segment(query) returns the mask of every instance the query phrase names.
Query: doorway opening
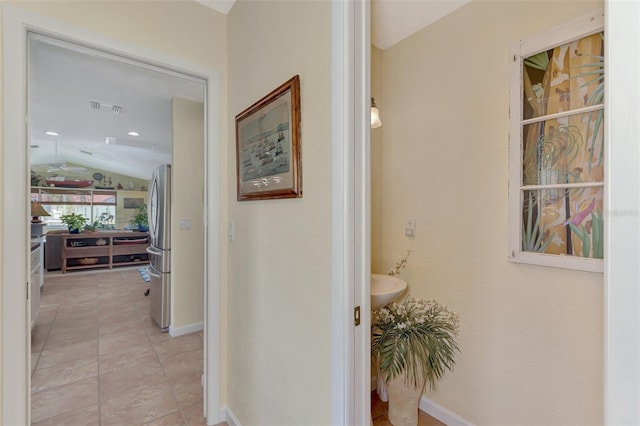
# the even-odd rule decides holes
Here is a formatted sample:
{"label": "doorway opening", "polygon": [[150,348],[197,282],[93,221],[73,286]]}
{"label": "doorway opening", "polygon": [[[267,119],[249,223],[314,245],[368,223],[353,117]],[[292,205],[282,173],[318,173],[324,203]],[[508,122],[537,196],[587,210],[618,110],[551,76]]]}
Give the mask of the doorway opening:
{"label": "doorway opening", "polygon": [[[166,417],[202,417],[203,392],[200,385],[203,372],[203,304],[194,305],[187,302],[204,298],[204,257],[183,255],[194,245],[204,247],[203,198],[175,194],[176,204],[171,208],[170,185],[180,188],[187,187],[200,194],[204,185],[204,81],[140,64],[57,39],[29,32],[29,122],[31,201],[40,204],[43,224],[35,236],[40,245],[36,250],[44,251],[43,280],[31,280],[31,421],[35,422],[53,418],[59,421],[77,416],[77,410],[100,421],[144,422]],[[171,228],[171,211],[192,221],[187,244]],[[70,217],[80,219],[81,234],[70,234],[65,222]],[[177,360],[191,364],[186,370],[175,370]],[[187,283],[171,290],[171,282]],[[163,333],[170,329],[175,338]],[[148,408],[139,414],[139,406]]]}
{"label": "doorway opening", "polygon": [[[217,272],[208,269],[206,265],[218,263],[218,232],[215,226],[196,229],[199,224],[219,222],[219,170],[218,166],[219,134],[208,129],[219,129],[219,75],[217,71],[181,61],[95,35],[90,36],[75,28],[20,11],[5,5],[3,9],[3,37],[16,48],[5,50],[5,77],[15,83],[4,92],[5,102],[5,116],[13,122],[5,126],[5,138],[8,134],[13,142],[5,146],[4,169],[5,173],[4,196],[3,245],[12,249],[3,251],[3,282],[29,282],[30,259],[28,255],[30,234],[25,217],[29,216],[29,197],[31,186],[28,179],[30,134],[35,130],[18,123],[26,123],[26,94],[30,88],[28,82],[27,33],[54,34],[59,42],[76,44],[83,49],[93,48],[98,56],[114,56],[129,64],[136,62],[131,58],[142,59],[141,66],[188,80],[200,80],[204,93],[200,119],[202,136],[198,144],[202,147],[198,159],[202,165],[199,211],[204,212],[204,217],[183,216],[203,238],[196,252],[203,253],[199,284],[203,293],[197,302],[206,301],[202,308],[199,328],[203,328],[204,349],[199,361],[200,369],[204,371],[204,393],[200,411],[211,421],[217,422],[219,415],[219,382],[218,319],[215,314],[218,310],[218,294],[219,282]],[[21,286],[5,286],[3,297],[3,325],[4,345],[16,348],[12,355],[3,357],[3,420],[9,424],[29,424],[30,403],[29,392],[30,388],[29,341],[23,337],[30,334],[30,305],[16,301],[28,299],[29,289]],[[65,172],[89,169],[89,165],[76,165],[73,161],[59,159],[50,168],[66,168]],[[197,330],[198,324],[183,322],[170,331],[176,336]],[[101,171],[92,171],[91,180],[100,180],[92,174],[106,175]],[[78,271],[64,275],[80,277],[85,273]],[[131,189],[128,182],[122,189]],[[83,151],[92,152],[83,146]],[[6,176],[13,176],[10,182]]]}

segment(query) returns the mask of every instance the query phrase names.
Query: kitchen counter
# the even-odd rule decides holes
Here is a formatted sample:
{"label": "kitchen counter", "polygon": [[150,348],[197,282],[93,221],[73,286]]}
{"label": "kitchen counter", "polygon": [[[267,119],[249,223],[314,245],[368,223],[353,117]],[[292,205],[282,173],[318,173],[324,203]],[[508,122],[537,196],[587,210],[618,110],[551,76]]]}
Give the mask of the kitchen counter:
{"label": "kitchen counter", "polygon": [[31,311],[31,327],[35,326],[40,304],[40,293],[43,285],[44,263],[44,247],[46,240],[46,236],[31,237],[30,244],[31,248],[30,253],[30,270],[29,291],[29,295]]}

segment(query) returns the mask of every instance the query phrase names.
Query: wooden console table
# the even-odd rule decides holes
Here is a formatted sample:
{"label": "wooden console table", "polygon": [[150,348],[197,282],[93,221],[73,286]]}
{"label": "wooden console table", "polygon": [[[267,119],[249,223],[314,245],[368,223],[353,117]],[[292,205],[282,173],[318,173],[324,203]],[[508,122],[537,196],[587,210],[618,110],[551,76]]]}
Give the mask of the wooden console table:
{"label": "wooden console table", "polygon": [[107,268],[111,269],[115,266],[122,266],[149,263],[149,258],[146,249],[149,245],[147,232],[122,232],[101,232],[72,234],[68,233],[59,234],[62,239],[62,273],[71,270],[76,270],[96,268]]}

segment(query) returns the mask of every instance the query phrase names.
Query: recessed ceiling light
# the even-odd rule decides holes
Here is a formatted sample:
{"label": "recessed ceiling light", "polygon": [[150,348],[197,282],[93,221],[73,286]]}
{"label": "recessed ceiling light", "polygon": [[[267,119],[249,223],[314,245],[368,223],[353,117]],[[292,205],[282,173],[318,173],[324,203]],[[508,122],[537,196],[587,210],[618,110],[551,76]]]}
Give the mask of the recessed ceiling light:
{"label": "recessed ceiling light", "polygon": [[52,131],[46,131],[45,133],[46,135],[55,136],[59,136],[59,133]]}
{"label": "recessed ceiling light", "polygon": [[128,135],[133,136],[140,136],[139,133],[134,131],[130,131],[129,133],[128,131]]}

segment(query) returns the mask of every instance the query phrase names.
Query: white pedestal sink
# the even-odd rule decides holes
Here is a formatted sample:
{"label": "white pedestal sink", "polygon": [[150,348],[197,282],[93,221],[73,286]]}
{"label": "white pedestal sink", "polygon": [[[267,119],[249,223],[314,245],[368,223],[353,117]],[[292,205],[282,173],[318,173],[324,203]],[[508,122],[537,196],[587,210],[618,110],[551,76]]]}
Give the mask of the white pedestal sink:
{"label": "white pedestal sink", "polygon": [[[374,309],[384,306],[392,302],[402,294],[404,293],[407,288],[407,283],[400,278],[388,275],[372,274],[370,283],[371,301],[371,308]],[[388,400],[385,383],[378,374],[377,387],[376,385],[377,392],[381,400],[386,402]]]}
{"label": "white pedestal sink", "polygon": [[370,283],[371,301],[371,308],[374,309],[381,307],[390,303],[402,294],[407,288],[407,283],[400,278],[388,275],[372,274]]}

